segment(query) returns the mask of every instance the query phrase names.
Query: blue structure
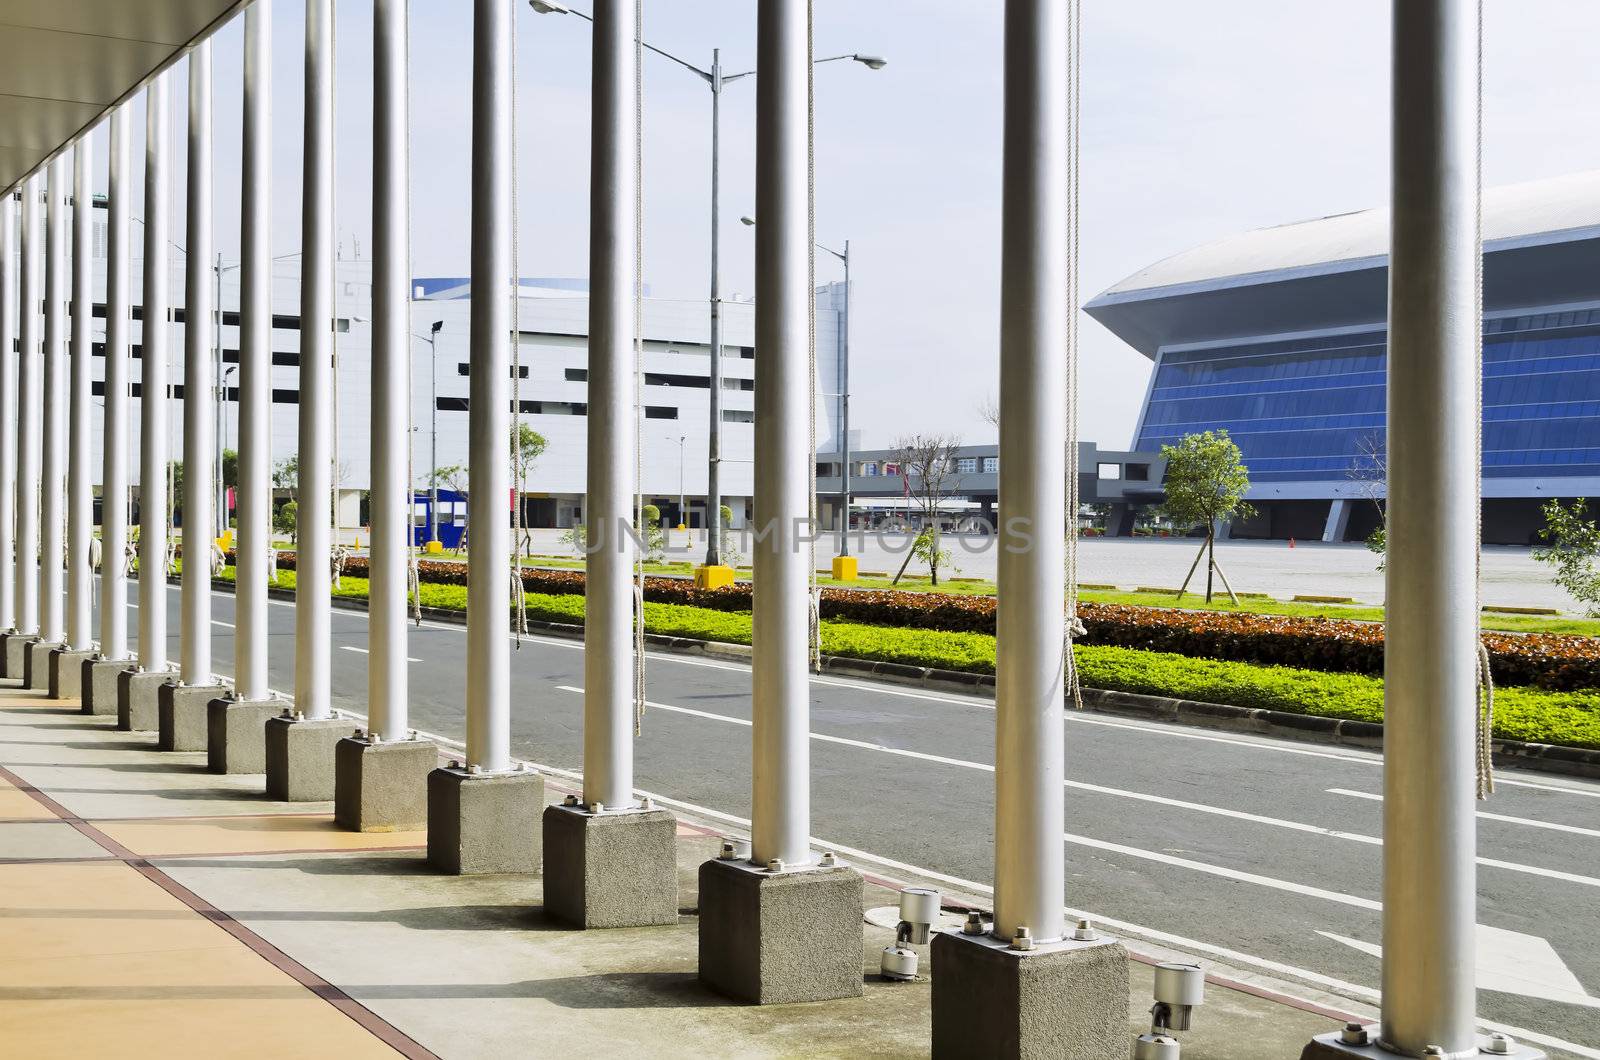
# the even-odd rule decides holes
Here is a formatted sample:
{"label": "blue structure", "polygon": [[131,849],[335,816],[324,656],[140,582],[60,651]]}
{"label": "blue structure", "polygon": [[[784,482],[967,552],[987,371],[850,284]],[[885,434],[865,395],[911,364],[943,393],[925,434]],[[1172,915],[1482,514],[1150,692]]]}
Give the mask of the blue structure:
{"label": "blue structure", "polygon": [[[1240,446],[1251,474],[1257,519],[1233,527],[1233,536],[1343,540],[1362,539],[1377,525],[1385,426],[1385,321],[1387,300],[1387,211],[1368,211],[1251,232],[1177,255],[1137,273],[1090,301],[1085,310],[1156,363],[1132,448],[1153,451],[1189,433],[1225,427]],[[1550,497],[1600,496],[1600,171],[1492,190],[1485,195],[1483,402],[1484,540],[1489,543],[1530,544],[1543,521],[1538,509]]]}
{"label": "blue structure", "polygon": [[[467,503],[465,493],[440,488],[438,492],[439,501],[438,532],[441,543],[447,549],[458,549],[466,531]],[[418,491],[413,496],[413,544],[419,547],[424,546],[428,539],[429,516],[431,507],[431,494],[427,491]]]}

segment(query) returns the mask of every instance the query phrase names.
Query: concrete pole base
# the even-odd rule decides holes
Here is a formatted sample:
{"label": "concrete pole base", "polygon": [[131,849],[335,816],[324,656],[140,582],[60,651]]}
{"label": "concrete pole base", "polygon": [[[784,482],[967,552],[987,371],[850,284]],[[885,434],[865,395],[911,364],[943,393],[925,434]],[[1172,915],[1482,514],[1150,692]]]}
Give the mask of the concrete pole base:
{"label": "concrete pole base", "polygon": [[31,634],[25,634],[14,631],[0,633],[0,677],[18,679],[22,678],[27,644],[36,638]]}
{"label": "concrete pole base", "polygon": [[266,794],[269,799],[290,802],[312,802],[332,800],[335,794],[334,749],[339,740],[353,732],[356,724],[346,719],[336,718],[308,720],[281,715],[270,719],[264,724]]}
{"label": "concrete pole base", "polygon": [[128,660],[111,660],[94,657],[83,661],[80,670],[80,692],[81,710],[83,714],[116,717],[118,713],[118,682],[120,674],[130,670],[134,664]]}
{"label": "concrete pole base", "polygon": [[428,778],[438,764],[438,747],[429,741],[413,739],[387,743],[371,742],[369,738],[344,737],[335,746],[335,822],[340,828],[361,832],[415,831],[426,827],[428,816]]}
{"label": "concrete pole base", "polygon": [[473,775],[460,768],[437,768],[429,774],[427,782],[427,861],[438,872],[455,875],[511,873],[537,873],[543,868],[538,819],[544,805],[544,780],[533,771]]}
{"label": "concrete pole base", "polygon": [[819,1001],[863,995],[863,879],[855,870],[840,866],[771,873],[746,861],[711,860],[699,868],[699,980],[708,987],[732,999],[761,1005]]}
{"label": "concrete pole base", "polygon": [[593,815],[584,806],[548,806],[543,813],[544,905],[549,916],[579,929],[672,925],[678,923],[678,896],[676,862],[676,818],[661,809],[608,811]]}
{"label": "concrete pole base", "polygon": [[118,729],[124,731],[156,731],[159,724],[158,698],[160,686],[176,680],[176,675],[171,670],[147,671],[134,668],[125,670],[118,677]]}
{"label": "concrete pole base", "polygon": [[280,699],[244,701],[227,698],[214,698],[206,704],[206,743],[208,771],[215,774],[264,774],[266,770],[265,725],[270,719],[280,716],[286,703]]}
{"label": "concrete pole base", "polygon": [[208,703],[227,693],[227,686],[215,685],[195,686],[174,683],[163,685],[158,691],[158,751],[204,751],[208,749]]}
{"label": "concrete pole base", "polygon": [[81,699],[83,666],[95,657],[96,650],[74,650],[59,648],[51,652],[48,659],[47,694],[53,699]]}
{"label": "concrete pole base", "polygon": [[[1351,1060],[1355,1058],[1368,1058],[1372,1060],[1390,1060],[1403,1055],[1386,1049],[1377,1043],[1379,1027],[1375,1025],[1347,1024],[1346,1029],[1317,1036],[1302,1051],[1300,1060]],[[1502,1034],[1479,1036],[1479,1047],[1471,1055],[1503,1056],[1519,1060],[1545,1060],[1546,1055],[1543,1051],[1521,1044]]]}
{"label": "concrete pole base", "polygon": [[50,679],[50,658],[52,653],[63,648],[62,643],[33,640],[28,644],[24,660],[22,675],[25,687],[31,690],[49,691]]}
{"label": "concrete pole base", "polygon": [[936,1058],[988,1057],[1005,1060],[1048,1056],[1062,1060],[1094,1060],[1127,1055],[1130,1050],[1128,953],[1117,941],[1040,943],[1032,951],[1017,951],[998,939],[947,931],[936,934],[931,945],[932,981],[932,1055]]}

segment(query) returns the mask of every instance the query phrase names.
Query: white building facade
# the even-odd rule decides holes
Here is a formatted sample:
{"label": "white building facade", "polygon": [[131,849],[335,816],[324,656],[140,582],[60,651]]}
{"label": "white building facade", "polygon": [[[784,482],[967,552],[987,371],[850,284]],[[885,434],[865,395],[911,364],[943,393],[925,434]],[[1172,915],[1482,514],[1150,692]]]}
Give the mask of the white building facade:
{"label": "white building facade", "polygon": [[[583,280],[524,279],[513,315],[519,342],[512,355],[521,421],[547,439],[547,448],[526,476],[524,496],[528,525],[570,527],[582,521],[585,495],[588,301]],[[704,527],[709,435],[709,307],[707,301],[646,298],[643,304],[644,339],[641,354],[640,484],[647,503],[656,504],[669,521]],[[415,281],[412,311],[412,483],[425,491],[435,459],[439,468],[467,466],[470,287],[463,279],[422,278]],[[360,528],[366,520],[362,498],[370,483],[371,270],[368,261],[339,261],[335,299],[335,461],[340,527]],[[737,527],[747,518],[753,493],[754,307],[748,300],[723,303],[721,492]],[[296,259],[273,263],[272,464],[295,457],[298,443],[300,270]],[[827,450],[837,441],[843,283],[819,287],[817,299],[817,448]],[[223,396],[218,434],[224,448],[238,448],[239,289],[237,269],[223,261],[220,288],[221,324],[208,323],[212,348],[221,345]],[[104,382],[104,261],[96,254],[92,444],[100,446]],[[182,380],[184,311],[173,313],[169,380]],[[144,325],[139,305],[134,307],[133,394],[139,400]],[[182,255],[175,255],[172,291],[183,291]],[[138,293],[141,262],[134,261],[132,290]],[[130,459],[137,468],[137,437],[129,440]],[[174,433],[183,418],[176,408],[170,416]],[[183,400],[182,382],[174,385],[174,400]]]}

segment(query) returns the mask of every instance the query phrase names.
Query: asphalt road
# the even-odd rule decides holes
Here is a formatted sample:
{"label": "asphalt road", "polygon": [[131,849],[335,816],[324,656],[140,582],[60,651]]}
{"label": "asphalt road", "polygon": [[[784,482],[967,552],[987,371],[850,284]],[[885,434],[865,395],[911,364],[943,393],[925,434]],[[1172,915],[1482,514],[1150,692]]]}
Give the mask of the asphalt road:
{"label": "asphalt road", "polygon": [[[1381,759],[1363,752],[1073,714],[1067,720],[1067,902],[1112,926],[1203,956],[1371,1001],[1379,980],[1380,903]],[[825,677],[812,684],[813,832],[819,841],[978,885],[991,883],[993,701]],[[1497,978],[1480,969],[1480,1018],[1544,1037],[1555,1055],[1600,1055],[1600,784],[1504,770],[1499,792],[1479,809],[1479,939]],[[637,785],[644,790],[742,821],[749,811],[750,670],[736,662],[652,654],[648,662],[649,708],[637,746]],[[576,642],[530,637],[512,654],[513,754],[567,771],[581,768],[582,650]],[[426,624],[410,633],[413,726],[458,739],[464,736],[464,627]],[[333,611],[334,706],[364,714],[368,639],[365,613]],[[292,689],[293,609],[284,601],[269,606],[273,686]],[[216,666],[232,672],[234,599],[214,597]],[[176,632],[178,591],[170,586],[170,629]]]}

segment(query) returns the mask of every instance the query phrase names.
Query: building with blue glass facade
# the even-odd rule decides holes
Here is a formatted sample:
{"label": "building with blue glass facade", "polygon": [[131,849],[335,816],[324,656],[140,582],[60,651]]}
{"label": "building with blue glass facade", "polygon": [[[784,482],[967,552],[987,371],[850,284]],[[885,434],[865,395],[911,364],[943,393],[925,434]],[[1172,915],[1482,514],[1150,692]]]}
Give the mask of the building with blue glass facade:
{"label": "building with blue glass facade", "polygon": [[[1260,514],[1230,531],[1237,537],[1362,539],[1377,525],[1386,419],[1385,390],[1388,210],[1372,210],[1249,232],[1176,255],[1132,275],[1089,302],[1086,311],[1155,363],[1132,449],[1155,450],[1189,433],[1225,427],[1240,446],[1252,479],[1251,501]],[[1538,508],[1551,497],[1600,496],[1600,175],[1599,171],[1488,190],[1484,200],[1483,467],[1484,541],[1527,545],[1544,522]]]}

